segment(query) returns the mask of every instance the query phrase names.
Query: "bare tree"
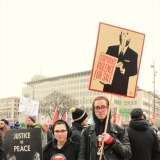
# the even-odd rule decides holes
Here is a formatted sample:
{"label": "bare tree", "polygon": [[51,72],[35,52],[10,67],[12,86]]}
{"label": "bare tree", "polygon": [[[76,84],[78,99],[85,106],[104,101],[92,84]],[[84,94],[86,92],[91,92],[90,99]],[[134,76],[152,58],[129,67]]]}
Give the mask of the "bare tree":
{"label": "bare tree", "polygon": [[58,108],[59,112],[59,118],[61,118],[65,112],[68,112],[71,107],[77,107],[78,103],[78,100],[75,99],[69,95],[59,92],[55,91],[52,92],[52,93],[47,96],[41,101],[40,102],[40,112],[46,114],[44,113],[48,113],[51,119],[52,118],[50,115],[50,114],[54,115],[52,113],[54,112],[56,107]]}

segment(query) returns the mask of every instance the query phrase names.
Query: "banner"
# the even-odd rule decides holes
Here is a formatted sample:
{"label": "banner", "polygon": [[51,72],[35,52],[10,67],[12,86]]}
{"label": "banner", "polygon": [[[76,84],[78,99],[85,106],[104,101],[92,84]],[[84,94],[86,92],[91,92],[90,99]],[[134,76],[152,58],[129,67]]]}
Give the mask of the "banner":
{"label": "banner", "polygon": [[11,130],[7,131],[5,136],[4,143],[4,160],[9,160],[13,159],[14,160],[43,160],[42,157],[42,150],[41,133],[41,128],[35,128],[33,129],[29,129]]}
{"label": "banner", "polygon": [[145,36],[145,34],[141,33],[131,30],[111,25],[100,22],[98,32],[97,41],[91,73],[89,86],[89,90],[108,93],[123,96],[134,98],[135,96],[138,78],[138,76],[142,54]]}
{"label": "banner", "polygon": [[58,113],[58,108],[56,107],[52,120],[51,125],[52,123],[52,127],[54,124],[58,119],[59,111]]}
{"label": "banner", "polygon": [[34,101],[30,99],[23,97],[20,98],[19,107],[19,112],[24,113],[30,115],[36,116],[37,118],[38,114],[39,106],[39,102],[38,101]]}
{"label": "banner", "polygon": [[67,121],[67,112],[65,112],[62,117],[61,119],[65,121]]}

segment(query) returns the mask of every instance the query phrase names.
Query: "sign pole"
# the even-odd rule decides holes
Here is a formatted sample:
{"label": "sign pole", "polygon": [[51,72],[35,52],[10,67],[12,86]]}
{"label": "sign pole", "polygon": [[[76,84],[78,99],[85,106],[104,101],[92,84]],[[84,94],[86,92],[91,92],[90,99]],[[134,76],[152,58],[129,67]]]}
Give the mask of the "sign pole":
{"label": "sign pole", "polygon": [[[111,107],[109,106],[106,120],[104,132],[105,134],[107,131],[109,118],[110,116]],[[102,158],[103,151],[104,147],[104,141],[102,141],[102,146],[101,147],[99,160],[103,159]],[[112,95],[111,93],[110,99],[109,103],[110,101],[110,105],[111,105],[112,99]]]}

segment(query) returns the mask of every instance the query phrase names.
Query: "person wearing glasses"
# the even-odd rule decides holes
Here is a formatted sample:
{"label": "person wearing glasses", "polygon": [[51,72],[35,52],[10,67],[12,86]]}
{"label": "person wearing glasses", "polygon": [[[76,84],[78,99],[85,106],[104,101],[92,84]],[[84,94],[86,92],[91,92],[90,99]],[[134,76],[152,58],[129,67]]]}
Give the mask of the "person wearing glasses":
{"label": "person wearing glasses", "polygon": [[79,146],[77,143],[75,143],[70,139],[71,135],[71,130],[69,126],[66,122],[62,120],[59,120],[54,123],[53,128],[54,139],[51,141],[44,147],[43,152],[43,159],[46,160],[77,160],[78,156]]}
{"label": "person wearing glasses", "polygon": [[111,112],[109,115],[109,119],[108,123],[107,132],[104,133],[104,131],[107,115],[108,115],[109,101],[106,97],[102,96],[98,96],[93,100],[92,107],[92,112],[94,123],[82,131],[82,137],[80,141],[78,160],[99,160],[100,155],[102,147],[102,142],[104,142],[104,146],[102,152],[102,160],[120,160],[124,159],[126,160],[130,159],[131,155],[131,148],[129,140],[127,131],[125,128],[112,123],[111,120]]}

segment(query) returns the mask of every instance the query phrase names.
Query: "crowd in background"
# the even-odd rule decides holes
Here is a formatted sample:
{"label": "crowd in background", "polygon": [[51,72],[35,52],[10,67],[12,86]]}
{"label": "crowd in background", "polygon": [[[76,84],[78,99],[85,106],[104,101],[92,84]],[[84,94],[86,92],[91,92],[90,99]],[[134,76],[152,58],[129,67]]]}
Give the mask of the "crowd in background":
{"label": "crowd in background", "polygon": [[[9,122],[5,119],[0,119],[0,160],[4,160],[4,145],[5,135],[8,130],[17,130],[31,128],[41,128],[41,136],[43,152],[43,160],[56,160],[59,158],[62,160],[99,160],[100,156],[104,160],[143,160],[160,160],[160,143],[159,132],[155,125],[151,124],[147,121],[142,109],[138,108],[133,109],[130,114],[131,119],[127,127],[120,126],[112,122],[111,114],[109,106],[109,100],[103,96],[99,96],[94,99],[92,105],[92,124],[89,124],[88,118],[88,114],[83,110],[79,108],[70,107],[70,111],[72,115],[72,123],[68,124],[65,120],[58,120],[52,125],[45,122],[43,124],[36,122],[36,116],[28,116],[27,121],[19,123],[17,122],[13,125],[9,126]],[[41,160],[35,154],[33,160]],[[12,157],[13,160],[16,160],[16,156],[15,158]],[[11,158],[6,159],[11,160]],[[11,155],[7,155],[8,157]]]}

